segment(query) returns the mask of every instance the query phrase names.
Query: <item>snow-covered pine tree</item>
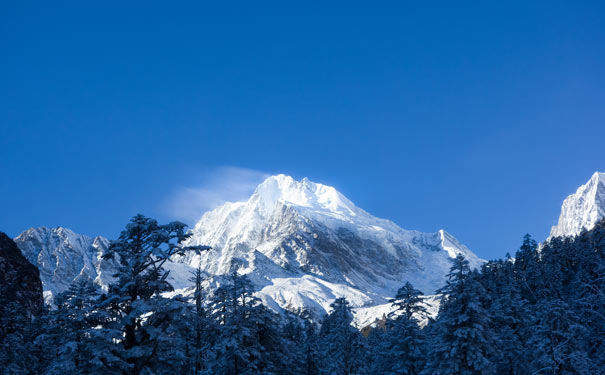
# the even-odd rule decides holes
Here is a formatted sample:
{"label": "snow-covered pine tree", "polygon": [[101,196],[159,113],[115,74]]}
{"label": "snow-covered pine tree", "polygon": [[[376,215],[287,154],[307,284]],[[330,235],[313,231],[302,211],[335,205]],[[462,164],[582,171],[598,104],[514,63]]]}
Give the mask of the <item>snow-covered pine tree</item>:
{"label": "snow-covered pine tree", "polygon": [[219,332],[218,327],[212,319],[206,307],[208,303],[204,295],[203,282],[206,277],[199,264],[196,269],[191,272],[192,277],[190,279],[194,284],[193,298],[182,298],[182,302],[183,306],[178,317],[174,319],[170,329],[179,339],[174,342],[175,346],[180,346],[179,353],[184,354],[183,373],[190,373],[196,375],[207,373],[210,348],[214,345]]}
{"label": "snow-covered pine tree", "polygon": [[252,285],[247,276],[238,274],[234,269],[224,284],[216,292],[209,305],[209,311],[218,326],[218,334],[210,351],[205,373],[220,375],[261,374],[286,374],[295,373],[288,365],[287,353],[289,348],[286,341],[281,335],[276,316],[267,309],[253,293]]}
{"label": "snow-covered pine tree", "polygon": [[393,319],[401,315],[410,320],[418,322],[423,319],[426,319],[429,315],[427,311],[428,304],[424,301],[422,292],[414,288],[412,284],[407,281],[397,292],[395,298],[390,300],[394,309],[389,318]]}
{"label": "snow-covered pine tree", "polygon": [[117,240],[113,241],[104,257],[106,259],[116,259],[120,264],[114,277],[116,281],[110,285],[107,293],[100,298],[97,308],[104,313],[105,322],[95,333],[97,348],[93,362],[114,373],[123,374],[149,374],[181,363],[184,359],[183,353],[176,353],[171,341],[178,338],[168,332],[173,318],[179,315],[183,306],[180,301],[163,297],[161,293],[171,291],[173,287],[167,282],[168,272],[162,267],[172,256],[192,250],[202,251],[210,248],[202,246],[186,247],[181,244],[188,236],[185,231],[186,224],[178,222],[160,225],[153,219],[137,214],[122,232]]}
{"label": "snow-covered pine tree", "polygon": [[286,310],[284,319],[283,317],[284,322],[281,327],[281,335],[285,345],[288,349],[284,353],[286,362],[292,371],[289,373],[301,374],[305,374],[306,354],[305,350],[306,338],[305,339],[306,331],[305,321],[299,316]]}
{"label": "snow-covered pine tree", "polygon": [[207,337],[205,337],[208,332],[208,321],[204,304],[202,283],[204,278],[200,263],[193,274],[192,280],[195,286],[194,293],[193,326],[191,337],[193,338],[193,351],[190,355],[193,360],[193,366],[194,374],[197,375],[201,373],[205,366],[207,347],[206,343],[208,343]]}
{"label": "snow-covered pine tree", "polygon": [[578,278],[573,284],[576,289],[576,296],[573,302],[573,307],[578,313],[582,322],[589,331],[587,335],[590,341],[587,346],[587,356],[592,359],[593,373],[605,374],[605,222],[601,222],[591,234],[590,246],[583,246],[583,255],[585,267],[583,271],[578,273]]}
{"label": "snow-covered pine tree", "polygon": [[321,374],[340,375],[366,374],[368,371],[366,361],[367,360],[364,345],[359,331],[351,325],[353,318],[348,301],[343,297],[336,299],[330,306],[332,310],[325,318],[321,326],[319,334],[319,344],[321,360]]}
{"label": "snow-covered pine tree", "polygon": [[506,260],[490,261],[483,265],[481,275],[481,282],[485,287],[488,295],[489,305],[487,309],[491,318],[491,329],[494,334],[493,340],[494,350],[492,360],[496,367],[496,374],[524,375],[530,372],[529,361],[520,359],[526,357],[527,342],[531,333],[532,315],[527,302],[521,295],[523,289],[514,273],[514,264],[509,255]]}
{"label": "snow-covered pine tree", "polygon": [[48,349],[38,345],[35,341],[41,329],[40,320],[37,319],[33,321],[29,314],[20,303],[13,301],[0,301],[0,367],[2,375],[37,375],[43,371],[46,363],[44,361],[43,350]]}
{"label": "snow-covered pine tree", "polygon": [[537,249],[537,242],[528,234],[524,235],[522,244],[515,255],[514,268],[514,273],[518,283],[520,285],[523,298],[534,303],[541,297],[540,293],[544,289],[546,285],[543,280],[543,274],[542,270],[539,266],[540,254]]}
{"label": "snow-covered pine tree", "polygon": [[301,374],[304,375],[320,375],[320,357],[318,345],[318,338],[316,325],[310,319],[309,314],[303,313],[304,323],[305,326],[304,331],[304,362]]}
{"label": "snow-covered pine tree", "polygon": [[386,333],[379,351],[379,357],[376,364],[377,368],[376,373],[388,375],[418,375],[424,367],[424,357],[426,353],[424,347],[424,338],[419,325],[419,319],[425,319],[429,316],[426,308],[427,304],[422,300],[422,293],[407,282],[403,287],[399,289],[394,299],[391,300],[394,310],[389,316],[386,322]]}
{"label": "snow-covered pine tree", "polygon": [[88,278],[81,278],[74,281],[67,290],[59,294],[55,298],[56,309],[50,310],[44,318],[41,335],[37,339],[37,343],[45,348],[44,353],[49,362],[43,373],[45,375],[81,374],[90,374],[103,373],[103,369],[95,366],[94,361],[95,341],[91,340],[94,336],[91,331],[103,323],[102,316],[96,309],[95,305],[99,294],[99,288]]}
{"label": "snow-covered pine tree", "polygon": [[534,332],[529,341],[530,351],[530,356],[533,373],[550,375],[567,374],[589,375],[595,373],[592,364],[592,359],[588,357],[587,352],[589,342],[588,331],[578,315],[567,303],[559,299],[541,300],[537,307],[540,312],[537,317],[538,321],[533,327]]}
{"label": "snow-covered pine tree", "polygon": [[432,335],[427,363],[423,373],[427,375],[485,375],[494,374],[494,366],[490,359],[493,350],[491,340],[492,334],[489,330],[490,324],[488,313],[482,305],[481,300],[486,292],[474,273],[470,271],[468,262],[460,253],[455,259],[448,275],[445,287],[440,290],[443,295],[437,322],[432,329]]}

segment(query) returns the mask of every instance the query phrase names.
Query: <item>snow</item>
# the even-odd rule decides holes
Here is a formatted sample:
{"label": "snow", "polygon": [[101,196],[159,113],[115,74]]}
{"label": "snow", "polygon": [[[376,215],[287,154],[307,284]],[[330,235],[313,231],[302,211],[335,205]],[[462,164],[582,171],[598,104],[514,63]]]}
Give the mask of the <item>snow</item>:
{"label": "snow", "polygon": [[[359,316],[358,324],[372,320],[369,315],[382,313],[389,298],[407,281],[427,294],[433,294],[444,282],[453,258],[459,253],[464,254],[474,268],[484,262],[444,230],[428,233],[402,229],[391,221],[375,217],[358,207],[334,188],[305,179],[298,181],[286,175],[275,175],[262,182],[247,201],[227,203],[205,214],[193,228],[187,245],[210,245],[213,250],[172,258],[174,262],[164,264],[170,271],[169,279],[179,294],[191,287],[190,272],[200,264],[208,275],[225,275],[234,269],[249,276],[257,291],[257,295],[272,309],[298,311],[306,309],[321,317],[335,298],[346,297]],[[27,258],[40,268],[44,288],[51,296],[65,289],[76,277],[92,277],[98,285],[106,286],[111,279],[111,265],[101,261],[101,256],[108,247],[108,241],[101,237],[92,238],[76,234],[65,228],[36,228],[25,232],[15,239]]]}
{"label": "snow", "polygon": [[15,242],[28,260],[39,268],[41,280],[43,284],[45,300],[49,303],[56,294],[65,290],[76,278],[89,277],[102,287],[106,287],[111,280],[114,268],[110,262],[102,261],[101,257],[109,246],[109,241],[101,236],[93,238],[75,233],[69,229],[61,227],[51,228],[42,227],[38,228],[30,228],[15,238]]}
{"label": "snow", "polygon": [[472,267],[479,267],[484,262],[444,230],[428,233],[402,229],[389,220],[377,218],[358,207],[334,188],[305,179],[298,181],[286,175],[276,175],[268,178],[260,184],[246,202],[228,203],[204,214],[199,222],[194,226],[189,244],[213,246],[213,250],[199,255],[183,257],[175,260],[196,267],[201,263],[204,271],[214,275],[227,274],[234,266],[241,272],[249,275],[266,304],[275,308],[292,310],[309,309],[321,315],[329,310],[329,305],[334,298],[346,297],[354,308],[368,307],[384,304],[407,280],[426,293],[432,293],[442,285],[451,265],[450,260],[460,253],[467,257]]}
{"label": "snow", "polygon": [[576,192],[565,199],[562,206],[558,224],[552,227],[549,238],[565,236],[575,236],[585,229],[592,229],[599,220],[605,217],[605,173],[595,172],[587,183],[579,187]]}
{"label": "snow", "polygon": [[331,283],[327,281],[311,275],[304,275],[300,277],[288,278],[276,278],[272,280],[272,284],[264,287],[258,293],[259,297],[264,301],[268,301],[268,305],[275,304],[282,309],[295,310],[303,306],[307,309],[316,313],[322,313],[329,310],[329,306],[336,298],[343,297],[347,298],[351,304],[361,306],[372,303],[372,299],[362,292],[348,285]]}
{"label": "snow", "polygon": [[[353,309],[354,321],[354,325],[360,329],[368,326],[375,322],[377,319],[381,319],[389,316],[389,314],[395,311],[391,303],[386,303],[384,304],[376,305],[368,307],[361,307]],[[439,308],[440,295],[429,295],[424,297],[424,302],[428,305],[427,310],[429,317],[434,319],[436,319]],[[428,319],[420,317],[416,317],[420,320],[420,325],[423,326],[428,323]]]}

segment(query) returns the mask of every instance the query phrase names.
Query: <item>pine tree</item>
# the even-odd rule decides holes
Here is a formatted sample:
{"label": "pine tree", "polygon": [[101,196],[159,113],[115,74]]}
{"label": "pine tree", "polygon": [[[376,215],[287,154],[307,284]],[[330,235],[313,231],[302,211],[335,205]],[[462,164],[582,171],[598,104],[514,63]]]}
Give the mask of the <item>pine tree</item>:
{"label": "pine tree", "polygon": [[534,333],[531,338],[529,344],[532,350],[530,351],[534,373],[553,375],[558,374],[579,374],[586,375],[593,374],[592,360],[587,355],[587,345],[589,341],[588,331],[574,310],[566,303],[560,299],[544,300],[539,303],[539,313],[537,323],[534,327]]}
{"label": "pine tree", "polygon": [[265,307],[258,298],[254,296],[251,281],[244,275],[239,275],[234,269],[226,281],[216,292],[209,306],[211,314],[218,326],[218,335],[210,351],[210,357],[207,363],[206,373],[221,375],[258,374],[290,374],[287,359],[288,342],[282,337],[276,316]]}
{"label": "pine tree", "polygon": [[426,304],[422,298],[422,293],[414,288],[408,281],[403,287],[399,289],[394,299],[390,300],[394,309],[386,323],[386,332],[383,343],[380,347],[380,353],[377,363],[378,373],[387,375],[418,375],[424,367],[424,338],[419,326],[419,320],[428,318]]}
{"label": "pine tree", "polygon": [[494,334],[493,341],[494,350],[492,360],[496,367],[496,374],[520,375],[530,373],[529,361],[518,360],[526,356],[527,347],[526,343],[531,335],[532,315],[526,300],[521,297],[522,288],[514,274],[514,264],[509,256],[507,260],[491,261],[482,266],[481,281],[485,287],[489,297],[488,313],[491,318],[491,329]]}
{"label": "pine tree", "polygon": [[336,299],[330,306],[332,310],[322,323],[319,335],[319,344],[322,362],[321,374],[326,374],[343,375],[362,374],[367,373],[365,349],[359,331],[351,325],[353,318],[349,304],[345,298],[341,297]]}
{"label": "pine tree", "polygon": [[304,362],[301,374],[306,375],[320,375],[320,357],[318,345],[318,337],[315,324],[310,320],[309,316],[302,315],[305,317],[304,342]]}
{"label": "pine tree", "polygon": [[206,359],[206,353],[207,349],[204,343],[205,335],[208,331],[208,321],[203,299],[203,288],[202,284],[203,280],[203,274],[201,268],[201,264],[199,264],[193,276],[193,280],[195,284],[194,297],[193,336],[194,340],[193,345],[193,356],[192,354],[194,365],[193,364],[194,374],[200,374],[204,367],[204,363]]}
{"label": "pine tree", "polygon": [[526,234],[523,239],[522,245],[521,246],[515,255],[514,267],[517,280],[522,289],[522,296],[526,299],[535,303],[539,297],[539,289],[543,288],[544,284],[542,281],[542,273],[538,266],[539,258],[539,254],[537,250],[537,244],[528,233]]}
{"label": "pine tree", "polygon": [[418,322],[428,317],[427,304],[422,297],[422,292],[414,288],[412,284],[407,281],[397,292],[395,298],[390,301],[394,309],[391,315],[392,318],[397,315],[403,315],[406,319]]}
{"label": "pine tree", "polygon": [[190,250],[204,251],[210,248],[201,246],[195,247],[185,247],[181,244],[189,235],[185,233],[185,224],[174,222],[161,226],[154,220],[137,214],[122,232],[117,240],[112,242],[104,259],[117,259],[119,264],[114,283],[110,285],[108,293],[101,297],[97,307],[104,315],[104,323],[101,328],[95,331],[97,348],[93,362],[115,373],[137,375],[164,368],[169,362],[182,361],[182,353],[174,353],[172,340],[176,339],[173,334],[168,334],[172,319],[181,313],[182,303],[163,297],[161,293],[171,291],[173,287],[167,282],[168,272],[162,266],[174,255],[181,255]]}
{"label": "pine tree", "polygon": [[485,292],[476,275],[470,271],[468,262],[460,253],[454,260],[447,279],[445,287],[440,290],[443,295],[437,322],[434,328],[427,365],[423,374],[448,375],[463,375],[480,374],[485,375],[494,373],[494,366],[489,359],[492,353],[491,340],[492,335],[489,331],[490,324],[488,314],[482,305],[481,300]]}
{"label": "pine tree", "polygon": [[284,360],[288,365],[288,373],[297,374],[305,374],[307,369],[306,364],[306,337],[307,321],[292,312],[286,311],[284,319],[285,321],[281,328],[281,334],[284,345],[287,350],[283,352]]}
{"label": "pine tree", "polygon": [[0,367],[3,375],[36,375],[42,372],[46,364],[40,346],[35,341],[41,330],[39,319],[33,321],[29,314],[20,303],[13,301],[0,301],[5,303],[0,303]]}
{"label": "pine tree", "polygon": [[98,287],[88,278],[81,278],[73,282],[67,290],[57,295],[55,299],[56,309],[50,311],[44,318],[44,325],[42,329],[42,334],[38,339],[38,343],[44,347],[46,356],[50,357],[49,363],[44,372],[45,375],[78,374],[97,374],[104,371],[91,364],[94,356],[95,344],[91,339],[94,328],[103,322],[95,306],[99,293]]}

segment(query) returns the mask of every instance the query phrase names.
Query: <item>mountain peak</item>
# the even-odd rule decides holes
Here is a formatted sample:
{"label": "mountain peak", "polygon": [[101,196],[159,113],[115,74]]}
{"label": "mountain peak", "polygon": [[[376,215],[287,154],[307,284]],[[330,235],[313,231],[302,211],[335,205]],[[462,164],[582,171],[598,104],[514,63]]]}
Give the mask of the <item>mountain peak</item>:
{"label": "mountain peak", "polygon": [[483,262],[466,247],[445,231],[425,233],[401,228],[391,221],[375,217],[358,207],[333,187],[311,181],[307,177],[300,180],[281,174],[266,178],[247,201],[226,204],[204,214],[193,229],[188,244],[212,246],[211,251],[196,255],[189,254],[176,261],[192,267],[202,266],[205,272],[214,275],[223,275],[232,271],[234,266],[242,273],[248,274],[262,299],[269,305],[292,310],[307,308],[321,315],[329,310],[329,302],[338,296],[346,296],[355,307],[370,306],[385,303],[405,281],[410,281],[420,290],[431,293],[441,286],[451,265],[450,260],[459,253],[464,254],[475,268]]}
{"label": "mountain peak", "polygon": [[579,187],[575,193],[567,197],[563,203],[559,220],[557,225],[552,227],[550,237],[571,236],[575,236],[585,229],[592,229],[597,222],[605,216],[605,173],[599,172],[595,172],[587,183]]}
{"label": "mountain peak", "polygon": [[29,233],[54,233],[68,235],[74,234],[75,233],[71,230],[67,228],[59,226],[57,227],[48,227],[43,226],[39,227],[32,227],[24,231],[22,234]]}
{"label": "mountain peak", "polygon": [[61,227],[38,227],[28,229],[15,238],[15,242],[27,260],[38,267],[40,271],[40,276],[45,290],[44,294],[47,301],[52,301],[52,297],[68,288],[72,281],[80,277],[89,277],[102,286],[106,286],[115,269],[111,262],[102,263],[101,256],[109,246],[109,240],[99,236],[94,238],[84,235],[78,234],[67,228]]}
{"label": "mountain peak", "polygon": [[333,187],[313,182],[305,177],[300,182],[289,176],[282,174],[267,177],[256,189],[250,200],[259,200],[272,207],[279,202],[290,205],[310,208],[328,211],[346,213],[350,215],[355,215],[358,209],[353,203]]}

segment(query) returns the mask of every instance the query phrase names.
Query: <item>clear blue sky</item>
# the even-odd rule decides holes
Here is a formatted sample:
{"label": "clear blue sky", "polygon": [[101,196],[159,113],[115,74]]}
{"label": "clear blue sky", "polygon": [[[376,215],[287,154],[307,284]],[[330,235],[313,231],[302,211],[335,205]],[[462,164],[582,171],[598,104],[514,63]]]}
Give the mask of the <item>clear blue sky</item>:
{"label": "clear blue sky", "polygon": [[165,204],[176,191],[222,177],[216,171],[228,165],[268,173],[284,173],[332,185],[373,215],[391,219],[404,228],[433,231],[443,227],[485,259],[499,257],[516,249],[526,231],[542,241],[556,220],[562,200],[598,170],[605,170],[605,9],[601,1],[485,2],[262,2],[191,2],[77,2],[2,2],[0,14],[0,229],[13,236],[32,226],[65,226],[89,235],[115,236],[133,214],[140,212],[167,222],[172,217]]}

